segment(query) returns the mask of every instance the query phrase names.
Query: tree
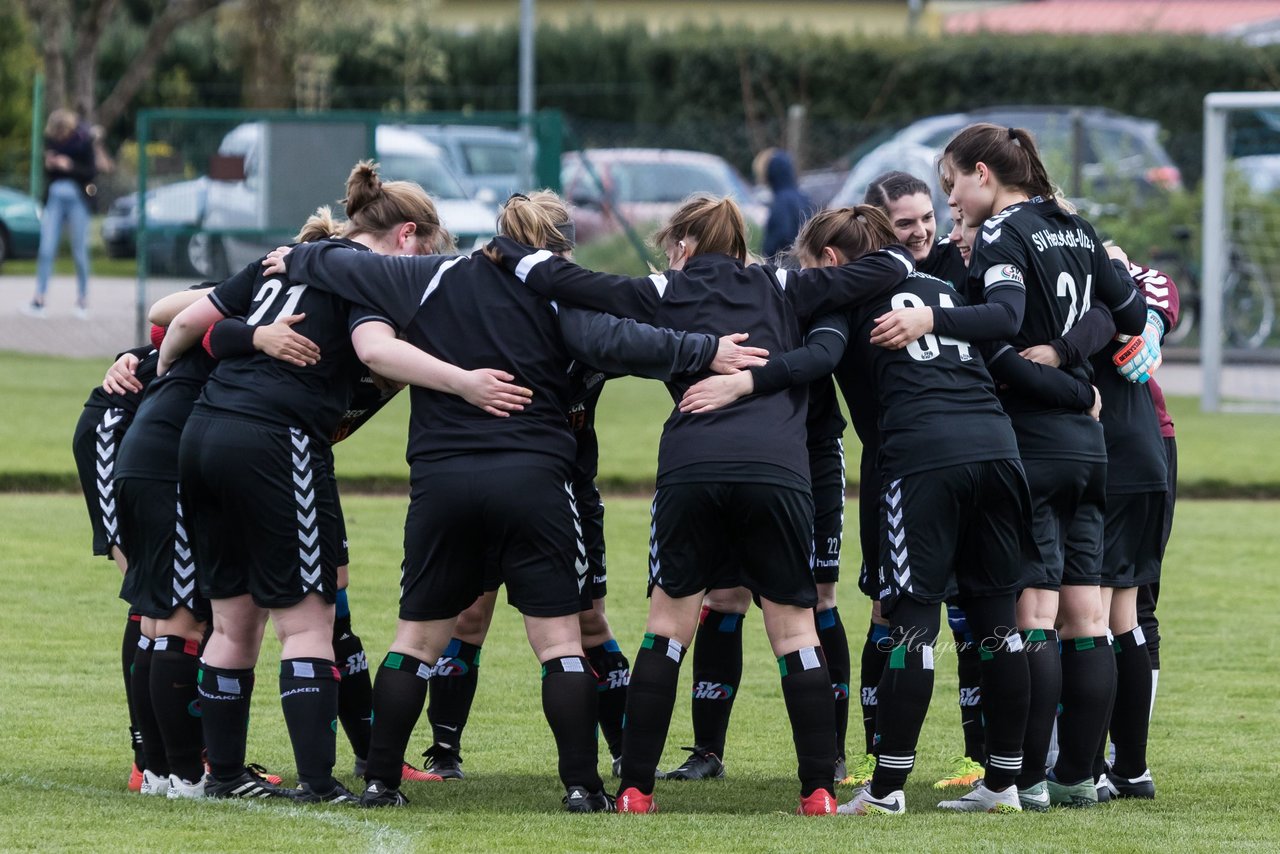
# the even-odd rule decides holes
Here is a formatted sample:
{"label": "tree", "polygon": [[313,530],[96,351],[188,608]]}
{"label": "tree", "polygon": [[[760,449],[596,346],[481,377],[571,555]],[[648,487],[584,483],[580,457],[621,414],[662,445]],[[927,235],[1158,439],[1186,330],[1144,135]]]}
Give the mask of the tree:
{"label": "tree", "polygon": [[23,0],[29,17],[37,29],[46,80],[46,104],[52,107],[70,107],[89,121],[110,127],[124,115],[130,103],[152,72],[167,42],[178,28],[230,0],[133,0],[133,4],[150,13],[143,45],[124,73],[101,102],[97,99],[98,50],[104,33],[115,15],[124,13],[119,0]]}

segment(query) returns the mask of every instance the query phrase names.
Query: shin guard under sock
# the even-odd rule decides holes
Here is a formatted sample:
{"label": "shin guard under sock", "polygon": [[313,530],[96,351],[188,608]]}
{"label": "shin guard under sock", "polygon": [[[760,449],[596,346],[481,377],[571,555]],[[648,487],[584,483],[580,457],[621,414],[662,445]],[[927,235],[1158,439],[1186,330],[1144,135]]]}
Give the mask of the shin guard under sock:
{"label": "shin guard under sock", "polygon": [[742,673],[742,627],[744,615],[719,612],[703,607],[693,646],[693,680],[691,713],[695,745],[723,758],[727,729]]}
{"label": "shin guard under sock", "polygon": [[254,669],[235,669],[214,667],[202,661],[197,672],[197,689],[200,700],[203,737],[211,772],[215,779],[226,782],[233,781],[244,772],[247,735],[251,700],[254,684]]}
{"label": "shin guard under sock", "polygon": [[338,696],[338,717],[355,756],[360,759],[367,758],[370,737],[373,695],[372,682],[367,657],[360,637],[351,630],[351,619],[349,614],[335,618],[333,641],[335,660],[341,675]]}
{"label": "shin guard under sock", "polygon": [[832,681],[832,690],[835,703],[836,754],[839,758],[846,756],[846,739],[849,715],[851,663],[848,639],[837,606],[830,609],[815,612],[815,622],[818,636]]}
{"label": "shin guard under sock", "polygon": [[579,655],[549,659],[542,664],[542,702],[544,714],[552,731],[557,746],[559,775],[564,787],[581,786],[593,793],[602,791],[603,785],[597,769],[597,739],[595,733],[597,702],[597,679],[587,659]]}
{"label": "shin guard under sock", "polygon": [[888,626],[872,623],[869,628],[862,652],[860,668],[860,702],[862,713],[866,753],[871,754],[876,753],[876,736],[877,690],[885,669],[891,644]]}
{"label": "shin guard under sock", "polygon": [[680,666],[685,650],[678,641],[647,632],[633,661],[631,680],[629,685],[625,718],[620,791],[633,786],[645,794],[651,794],[654,786],[654,776],[666,739],[674,706]]}
{"label": "shin guard under sock", "polygon": [[142,736],[135,721],[132,702],[132,674],[133,662],[141,636],[141,615],[130,614],[127,619],[122,638],[121,649],[122,673],[129,719],[130,740],[134,758],[134,764],[140,769],[145,768],[145,759]]}
{"label": "shin guard under sock", "polygon": [[1030,629],[1021,632],[1029,677],[1028,703],[1023,752],[1022,771],[1016,783],[1020,789],[1029,788],[1045,780],[1046,760],[1058,710],[1062,684],[1061,657],[1056,629]]}
{"label": "shin guard under sock", "polygon": [[1116,681],[1115,658],[1109,638],[1104,635],[1095,637],[1081,637],[1063,640],[1061,658],[1062,678],[1061,709],[1058,719],[1059,754],[1053,769],[1054,780],[1065,785],[1073,785],[1092,778],[1093,759],[1106,730],[1114,697]]}
{"label": "shin guard under sock", "polygon": [[432,665],[406,654],[389,651],[381,665],[374,683],[373,723],[365,776],[366,781],[378,780],[391,788],[398,788],[401,778],[406,748],[427,697],[428,686],[434,670]]}
{"label": "shin guard under sock", "polygon": [[335,762],[339,683],[341,677],[333,661],[319,658],[294,658],[281,661],[279,681],[281,704],[293,749],[299,782],[307,782],[317,793],[329,792],[334,786],[333,767]]}
{"label": "shin guard under sock", "polygon": [[834,795],[833,772],[835,757],[832,752],[835,742],[835,706],[830,690],[831,678],[821,647],[805,647],[777,659],[781,675],[781,686],[791,726],[798,764],[798,775],[801,785],[801,797],[807,797],[819,788]]}
{"label": "shin guard under sock", "polygon": [[480,662],[481,647],[453,638],[436,663],[435,672],[430,685],[427,712],[435,743],[456,751],[460,749],[460,740],[468,719],[478,685],[478,670]]}
{"label": "shin guard under sock", "polygon": [[131,698],[136,725],[141,735],[146,769],[167,779],[170,770],[151,695],[152,640],[141,636],[133,664]]}
{"label": "shin guard under sock", "polygon": [[630,666],[625,654],[621,651],[616,639],[611,638],[603,644],[585,650],[586,656],[597,676],[597,721],[612,757],[620,757],[622,748],[622,730],[628,685],[630,680]]}
{"label": "shin guard under sock", "polygon": [[203,741],[200,704],[196,688],[199,642],[172,635],[157,638],[153,643],[150,680],[151,698],[170,772],[188,783],[198,782],[204,774],[202,757]]}
{"label": "shin guard under sock", "polygon": [[1152,670],[1143,631],[1140,627],[1114,637],[1114,646],[1116,669],[1116,690],[1110,725],[1111,739],[1115,747],[1114,769],[1118,776],[1127,779],[1137,778],[1147,770],[1146,750],[1150,718],[1152,683]]}

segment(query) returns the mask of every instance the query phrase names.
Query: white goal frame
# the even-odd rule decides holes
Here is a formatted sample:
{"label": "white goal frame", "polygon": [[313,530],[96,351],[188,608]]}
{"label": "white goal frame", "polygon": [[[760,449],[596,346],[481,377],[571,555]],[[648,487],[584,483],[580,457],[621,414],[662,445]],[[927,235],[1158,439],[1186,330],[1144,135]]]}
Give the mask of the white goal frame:
{"label": "white goal frame", "polygon": [[1280,109],[1280,92],[1217,92],[1206,95],[1204,101],[1202,272],[1200,279],[1200,349],[1203,380],[1201,399],[1202,411],[1217,412],[1223,408],[1222,382],[1224,361],[1223,288],[1229,272],[1228,252],[1231,241],[1227,216],[1228,116],[1231,112],[1249,109]]}

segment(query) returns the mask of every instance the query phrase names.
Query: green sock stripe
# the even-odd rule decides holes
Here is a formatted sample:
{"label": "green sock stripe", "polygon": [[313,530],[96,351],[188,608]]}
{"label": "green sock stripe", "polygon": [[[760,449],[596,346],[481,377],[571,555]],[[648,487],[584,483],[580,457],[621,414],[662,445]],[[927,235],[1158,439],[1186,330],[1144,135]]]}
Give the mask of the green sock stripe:
{"label": "green sock stripe", "polygon": [[1047,640],[1046,630],[1040,629],[1032,629],[1023,631],[1024,639],[1027,642],[1043,642]]}
{"label": "green sock stripe", "polygon": [[646,632],[643,637],[641,645],[641,649],[648,649],[652,650],[654,647],[656,635],[650,632]]}
{"label": "green sock stripe", "polygon": [[388,652],[384,660],[384,666],[389,668],[399,670],[403,669],[404,659],[402,654],[392,652]]}
{"label": "green sock stripe", "polygon": [[980,645],[978,649],[980,661],[990,661],[994,659],[994,654],[985,648]]}
{"label": "green sock stripe", "polygon": [[781,677],[786,677],[788,674],[788,670],[785,658],[787,658],[784,656],[776,658],[778,664]]}
{"label": "green sock stripe", "polygon": [[1084,651],[1094,649],[1096,645],[1094,637],[1079,637],[1072,640],[1072,642],[1076,651]]}
{"label": "green sock stripe", "polygon": [[890,669],[906,669],[906,660],[907,646],[904,644],[896,646],[891,650],[888,665]]}

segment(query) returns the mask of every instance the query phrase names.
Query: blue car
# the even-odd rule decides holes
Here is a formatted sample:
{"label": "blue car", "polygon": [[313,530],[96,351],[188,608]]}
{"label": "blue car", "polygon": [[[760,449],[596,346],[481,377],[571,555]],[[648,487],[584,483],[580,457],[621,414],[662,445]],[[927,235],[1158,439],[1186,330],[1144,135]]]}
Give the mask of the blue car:
{"label": "blue car", "polygon": [[25,193],[6,187],[0,187],[0,264],[9,259],[35,258],[38,252],[41,226],[40,222],[41,210],[37,202]]}

